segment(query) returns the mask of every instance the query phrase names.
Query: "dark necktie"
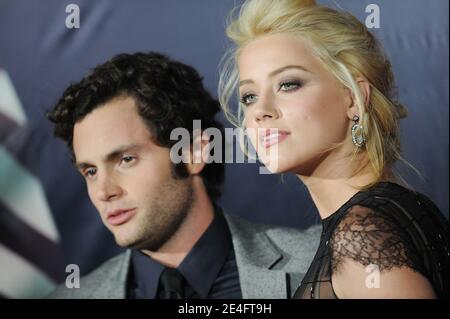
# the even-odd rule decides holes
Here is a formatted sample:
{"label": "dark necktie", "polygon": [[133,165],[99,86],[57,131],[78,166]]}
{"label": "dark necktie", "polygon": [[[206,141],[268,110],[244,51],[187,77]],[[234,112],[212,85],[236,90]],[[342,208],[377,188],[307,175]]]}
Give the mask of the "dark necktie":
{"label": "dark necktie", "polygon": [[185,299],[184,288],[185,284],[185,280],[181,273],[177,269],[171,268],[165,268],[162,273],[160,277],[159,287],[158,291],[158,295],[159,299]]}

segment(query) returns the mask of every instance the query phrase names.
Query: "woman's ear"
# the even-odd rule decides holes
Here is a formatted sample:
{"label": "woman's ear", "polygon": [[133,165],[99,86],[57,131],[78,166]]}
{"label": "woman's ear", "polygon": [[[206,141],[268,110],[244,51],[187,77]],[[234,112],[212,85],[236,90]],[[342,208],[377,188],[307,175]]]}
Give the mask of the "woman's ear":
{"label": "woman's ear", "polygon": [[[371,91],[371,87],[369,81],[365,78],[361,76],[360,76],[356,78],[356,82],[359,87],[362,94],[363,101],[364,105],[363,104],[364,111],[368,107],[370,99]],[[352,104],[351,104],[349,109],[348,110],[348,116],[351,120],[356,115],[360,115],[360,110],[358,107],[356,98],[352,92],[351,96],[352,100]]]}

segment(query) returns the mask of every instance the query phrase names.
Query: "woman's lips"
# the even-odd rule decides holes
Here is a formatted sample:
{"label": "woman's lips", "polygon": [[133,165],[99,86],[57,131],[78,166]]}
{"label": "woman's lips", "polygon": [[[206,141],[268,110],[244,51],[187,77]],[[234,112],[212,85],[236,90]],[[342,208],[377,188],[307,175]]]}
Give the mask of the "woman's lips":
{"label": "woman's lips", "polygon": [[285,140],[290,133],[286,131],[282,131],[277,129],[270,129],[272,130],[267,130],[265,135],[261,137],[260,136],[260,141],[263,147],[268,148],[275,144],[281,143],[284,139]]}
{"label": "woman's lips", "polygon": [[118,210],[108,213],[107,217],[108,223],[115,226],[123,224],[130,220],[135,214],[136,213],[136,209],[134,207],[133,209],[119,210]]}

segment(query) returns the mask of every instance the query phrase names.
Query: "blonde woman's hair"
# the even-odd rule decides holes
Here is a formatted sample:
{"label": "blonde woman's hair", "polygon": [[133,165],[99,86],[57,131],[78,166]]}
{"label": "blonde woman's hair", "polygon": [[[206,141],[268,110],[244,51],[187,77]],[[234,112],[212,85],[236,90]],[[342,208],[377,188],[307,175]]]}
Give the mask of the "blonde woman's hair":
{"label": "blonde woman's hair", "polygon": [[[241,7],[239,11],[235,10],[230,15],[226,32],[234,45],[223,58],[219,84],[219,99],[226,116],[234,125],[242,127],[244,114],[240,102],[237,111],[233,112],[231,105],[237,95],[237,86],[239,79],[237,64],[240,52],[250,42],[259,36],[286,33],[300,37],[311,45],[314,53],[337,80],[351,91],[358,107],[360,120],[366,139],[366,145],[361,149],[355,148],[355,152],[366,152],[371,167],[376,177],[374,181],[362,188],[369,187],[384,178],[387,168],[391,169],[394,163],[401,158],[399,119],[407,115],[406,108],[398,102],[391,64],[377,40],[361,22],[349,13],[315,5],[315,0],[248,0]],[[356,80],[360,75],[370,83],[371,91],[369,102],[365,106],[364,97]]]}

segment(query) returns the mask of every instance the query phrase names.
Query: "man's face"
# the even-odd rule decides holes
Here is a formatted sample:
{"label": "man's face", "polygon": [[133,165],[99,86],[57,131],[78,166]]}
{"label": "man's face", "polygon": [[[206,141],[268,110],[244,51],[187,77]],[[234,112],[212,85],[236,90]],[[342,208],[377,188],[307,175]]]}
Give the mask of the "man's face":
{"label": "man's face", "polygon": [[192,187],[190,178],[182,179],[174,178],[169,152],[169,148],[156,145],[152,139],[151,133],[139,115],[134,100],[130,97],[118,97],[95,109],[80,121],[75,124],[73,134],[73,146],[77,167],[85,179],[90,199],[99,212],[103,223],[113,234],[118,246],[156,251],[175,233],[183,221],[192,203]]}

